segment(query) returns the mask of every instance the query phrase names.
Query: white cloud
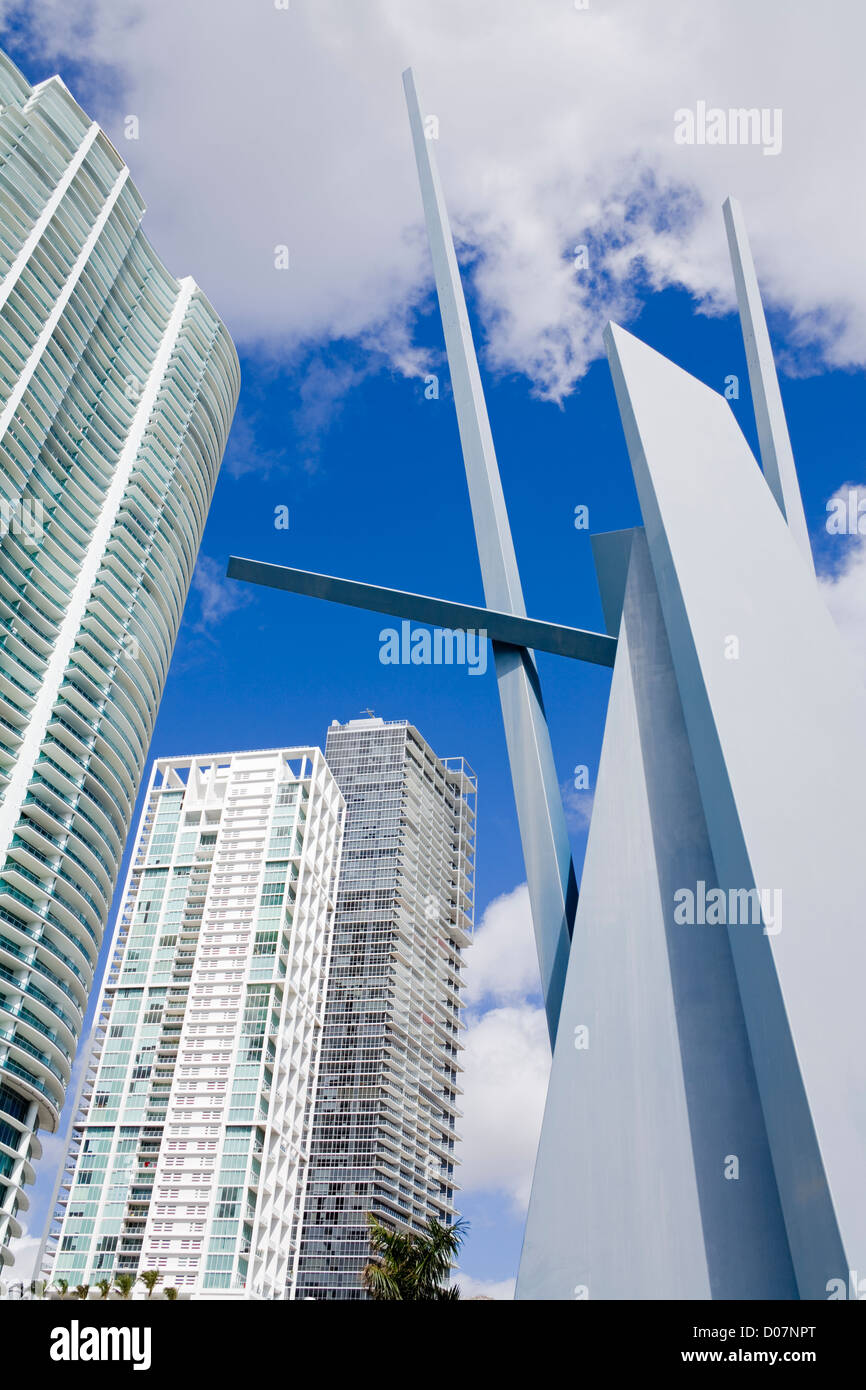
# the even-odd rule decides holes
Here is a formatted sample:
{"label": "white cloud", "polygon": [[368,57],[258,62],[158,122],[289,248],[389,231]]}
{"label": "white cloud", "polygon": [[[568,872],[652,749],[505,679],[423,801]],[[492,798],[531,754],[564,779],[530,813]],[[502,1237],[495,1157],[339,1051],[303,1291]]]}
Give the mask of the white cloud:
{"label": "white cloud", "polygon": [[580,832],[586,830],[590,823],[594,801],[594,792],[589,789],[581,791],[575,788],[573,780],[566,780],[560,787],[567,825],[573,830]]}
{"label": "white cloud", "polygon": [[38,1255],[41,1242],[41,1235],[31,1235],[22,1222],[22,1236],[9,1242],[14,1259],[13,1265],[3,1271],[2,1278],[6,1284],[20,1282],[28,1283],[36,1277],[35,1263]]}
{"label": "white cloud", "polygon": [[500,1003],[508,1001],[523,1001],[527,996],[536,995],[540,988],[538,964],[531,919],[527,884],[522,884],[513,890],[494,899],[484,913],[466,957],[464,999],[470,1006],[490,997]]}
{"label": "white cloud", "polygon": [[307,471],[314,471],[317,466],[322,441],[342,409],[348,392],[364,380],[369,371],[344,363],[330,363],[318,356],[308,364],[300,390],[300,406],[294,416],[295,431],[303,450],[300,461]]}
{"label": "white cloud", "polygon": [[516,1211],[525,1211],[528,1201],[550,1067],[550,1051],[544,1010],[529,1004],[496,1008],[470,1021],[464,1040],[461,1108],[464,1112],[459,1181],[464,1191],[500,1191],[507,1195]]}
{"label": "white cloud", "polygon": [[222,565],[210,557],[200,555],[192,579],[192,588],[199,597],[201,613],[200,620],[196,626],[199,631],[210,630],[231,613],[245,606],[250,600],[250,595],[241,585],[227,579]]}
{"label": "white cloud", "polygon": [[[293,0],[289,11],[241,0],[213,0],[206,6],[132,0],[42,0],[29,21],[42,52],[113,69],[96,94],[98,113],[127,159],[149,206],[146,228],[175,273],[193,273],[244,344],[270,354],[329,338],[354,338],[409,371],[420,361],[406,334],[412,308],[429,287],[430,273],[400,80],[401,68],[414,64],[428,111],[440,117],[439,157],[454,226],[473,260],[490,368],[526,373],[540,394],[558,400],[600,352],[599,329],[608,316],[628,315],[638,266],[654,285],[685,284],[709,310],[733,304],[719,204],[729,191],[742,198],[767,299],[791,313],[802,362],[859,363],[866,359],[866,277],[862,276],[863,203],[850,159],[866,138],[861,77],[866,11],[855,5],[835,8],[831,24],[821,6],[750,0],[608,0],[579,11],[567,0],[364,0]],[[783,109],[783,151],[772,159],[755,147],[674,144],[674,111],[697,103]],[[571,252],[581,242],[590,248],[589,272],[575,273]],[[123,116],[139,116],[140,140],[123,139]],[[290,247],[291,269],[274,270],[274,247]],[[0,19],[19,9],[14,0],[0,0]]]}
{"label": "white cloud", "polygon": [[242,402],[238,407],[233,421],[229,442],[222,467],[224,472],[236,479],[254,473],[264,479],[285,466],[287,450],[283,447],[271,448],[259,442],[259,429],[265,424],[259,413]]}
{"label": "white cloud", "polygon": [[465,996],[468,1006],[485,1007],[487,1012],[469,1012],[464,1042],[461,1108],[463,1112],[459,1181],[463,1190],[504,1192],[517,1212],[526,1209],[550,1066],[550,1051],[544,1010],[538,1005],[539,975],[526,883],[489,903],[467,955]]}
{"label": "white cloud", "polygon": [[[833,573],[820,576],[819,582],[826,603],[848,645],[862,680],[866,683],[866,535],[854,534],[833,536],[834,543],[844,548],[840,563]],[[844,515],[851,516],[856,520],[858,506],[866,506],[866,486],[847,483],[838,488],[830,500],[841,499],[844,505]],[[853,509],[849,504],[849,497],[853,493]]]}
{"label": "white cloud", "polygon": [[462,1299],[481,1298],[487,1298],[495,1300],[513,1300],[516,1286],[516,1279],[512,1278],[500,1281],[478,1280],[458,1270],[453,1281],[459,1285]]}

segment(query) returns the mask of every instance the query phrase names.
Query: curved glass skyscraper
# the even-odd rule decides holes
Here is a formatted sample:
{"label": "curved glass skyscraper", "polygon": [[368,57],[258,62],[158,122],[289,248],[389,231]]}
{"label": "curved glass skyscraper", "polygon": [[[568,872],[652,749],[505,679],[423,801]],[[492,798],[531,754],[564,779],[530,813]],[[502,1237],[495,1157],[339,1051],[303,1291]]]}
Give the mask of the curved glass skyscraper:
{"label": "curved glass skyscraper", "polygon": [[36,1129],[56,1130],[147,749],[239,389],[239,366],[229,335],[194,281],[170,276],[139,229],[144,206],[117,151],[56,77],[32,87],[0,53],[0,1264],[7,1263],[39,1146]]}

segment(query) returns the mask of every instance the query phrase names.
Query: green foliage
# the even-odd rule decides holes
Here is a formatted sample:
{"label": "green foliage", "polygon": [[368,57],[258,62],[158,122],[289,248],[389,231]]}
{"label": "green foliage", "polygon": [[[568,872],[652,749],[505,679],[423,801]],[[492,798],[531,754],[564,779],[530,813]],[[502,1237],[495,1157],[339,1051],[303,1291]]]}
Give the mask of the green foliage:
{"label": "green foliage", "polygon": [[75,1297],[80,1300],[83,1301],[88,1298],[90,1286],[86,1284],[81,1284],[75,1287]]}
{"label": "green foliage", "polygon": [[96,1282],[96,1286],[100,1291],[100,1296],[103,1300],[107,1298],[112,1286],[112,1281],[108,1278],[102,1278]]}
{"label": "green foliage", "polygon": [[173,1286],[167,1286],[164,1290],[164,1295],[167,1300],[173,1301],[178,1299],[178,1289]]}
{"label": "green foliage", "polygon": [[140,1279],[144,1284],[147,1290],[147,1297],[150,1298],[156,1285],[160,1282],[162,1276],[158,1270],[149,1270],[141,1272]]}
{"label": "green foliage", "polygon": [[136,1280],[134,1275],[127,1273],[120,1273],[115,1278],[114,1283],[122,1299],[130,1299]]}
{"label": "green foliage", "polygon": [[424,1234],[391,1229],[369,1212],[367,1218],[373,1255],[362,1272],[362,1285],[374,1300],[452,1301],[460,1298],[459,1287],[448,1284],[451,1269],[466,1233],[467,1223],[462,1220],[447,1227],[434,1218],[429,1218]]}
{"label": "green foliage", "polygon": [[61,1299],[65,1299],[69,1288],[69,1281],[64,1278],[59,1278],[55,1280],[55,1287],[58,1289]]}

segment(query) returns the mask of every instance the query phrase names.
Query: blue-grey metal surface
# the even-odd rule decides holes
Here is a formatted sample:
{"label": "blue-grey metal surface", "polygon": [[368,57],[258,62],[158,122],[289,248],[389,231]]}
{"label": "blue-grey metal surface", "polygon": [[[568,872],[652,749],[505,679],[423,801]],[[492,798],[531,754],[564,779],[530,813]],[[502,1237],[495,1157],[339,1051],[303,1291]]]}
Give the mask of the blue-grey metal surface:
{"label": "blue-grey metal surface", "polygon": [[607,635],[511,614],[500,613],[484,608],[239,557],[231,557],[227,569],[228,577],[431,625],[463,631],[484,631],[493,642],[543,651],[612,668],[617,640]]}
{"label": "blue-grey metal surface", "polygon": [[833,1279],[845,1290],[850,1272],[866,1270],[866,1205],[862,1199],[866,1158],[866,1086],[861,1019],[866,962],[861,865],[866,806],[866,700],[854,666],[778,506],[725,400],[626,332],[612,325],[605,335],[719,884],[728,896],[758,890],[766,901],[760,925],[726,922],[800,1298],[827,1298]]}
{"label": "blue-grey metal surface", "polygon": [[613,636],[619,632],[629,567],[632,543],[635,532],[634,528],[618,531],[595,534],[590,537],[591,546],[595,565],[606,629]]}
{"label": "blue-grey metal surface", "polygon": [[716,886],[716,873],[646,539],[638,530],[618,535],[620,553],[629,553],[627,591],[600,566],[601,597],[622,607],[622,623],[575,929],[521,1260],[518,1299],[569,1299],[580,1289],[594,1299],[797,1298],[797,1293],[728,937],[724,928],[676,922],[674,913],[676,889],[703,881],[708,891]]}

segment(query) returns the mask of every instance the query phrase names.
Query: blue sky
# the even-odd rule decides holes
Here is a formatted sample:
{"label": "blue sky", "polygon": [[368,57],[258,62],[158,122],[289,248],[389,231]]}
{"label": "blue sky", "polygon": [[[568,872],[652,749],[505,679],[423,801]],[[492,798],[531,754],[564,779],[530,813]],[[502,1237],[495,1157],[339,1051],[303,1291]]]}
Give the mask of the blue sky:
{"label": "blue sky", "polygon": [[[379,662],[379,633],[387,618],[224,581],[226,560],[232,553],[476,603],[483,598],[439,319],[428,279],[413,289],[401,321],[399,349],[390,349],[371,318],[359,333],[301,330],[283,344],[264,331],[237,333],[243,380],[241,402],[219,480],[153,740],[151,756],[323,742],[329,720],[354,718],[368,707],[387,719],[409,718],[441,756],[463,754],[478,774],[477,917],[524,878],[492,662],[480,678],[458,668],[385,666]],[[603,626],[587,531],[574,529],[574,508],[587,504],[593,533],[639,524],[640,518],[609,373],[595,346],[588,369],[554,401],[543,372],[504,363],[495,346],[498,328],[481,238],[466,252],[468,296],[482,357],[489,410],[529,614],[591,628]],[[830,538],[824,530],[827,500],[842,484],[863,482],[864,373],[857,365],[834,367],[803,330],[800,302],[793,293],[775,304],[768,317],[783,372],[782,389],[819,570],[843,574],[850,588],[862,570],[860,541]],[[632,331],[719,391],[731,373],[739,378],[740,396],[731,406],[753,448],[756,444],[739,321],[695,292],[634,264],[616,301]],[[517,1270],[527,1163],[518,1138],[516,1150],[466,1154],[475,1184],[461,1203],[472,1229],[461,1264],[472,1280],[504,1287]],[[610,673],[541,654],[538,659],[561,784],[568,790],[576,764],[587,764],[595,780]],[[6,24],[0,42],[32,82],[59,70],[85,108],[116,131],[132,60],[124,48],[124,68],[108,63],[104,39],[88,60],[87,35],[79,35],[60,65],[44,35]],[[499,1010],[503,1028],[529,1020],[538,1063],[540,1000],[526,973],[528,930],[523,910],[516,979],[485,989],[472,1008],[470,1034],[487,1012]],[[584,853],[588,802],[567,796],[577,869]],[[31,1234],[40,1230],[53,1175],[46,1160],[32,1197]],[[407,350],[441,376],[440,399],[425,400],[423,376],[406,371]],[[146,227],[158,248],[158,188],[150,187],[123,145],[150,208]],[[720,202],[729,189],[720,170],[708,223],[724,246]],[[852,642],[864,648],[863,610],[848,602],[844,614]],[[180,273],[198,274],[194,244],[187,238]],[[275,528],[275,509],[289,507],[289,530]],[[272,293],[291,297],[294,267]],[[291,136],[316,144],[315,126]],[[594,289],[601,320],[606,280]],[[217,287],[204,284],[220,311]],[[525,1123],[515,1108],[512,1129]]]}

